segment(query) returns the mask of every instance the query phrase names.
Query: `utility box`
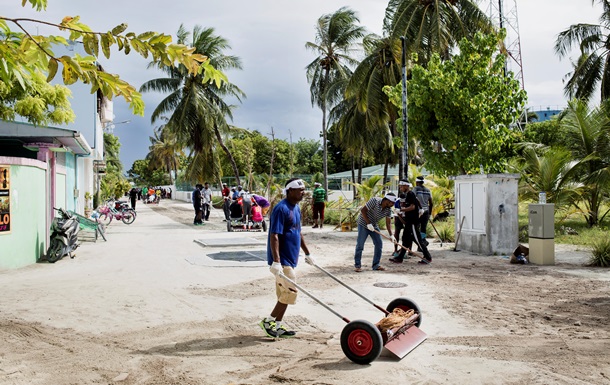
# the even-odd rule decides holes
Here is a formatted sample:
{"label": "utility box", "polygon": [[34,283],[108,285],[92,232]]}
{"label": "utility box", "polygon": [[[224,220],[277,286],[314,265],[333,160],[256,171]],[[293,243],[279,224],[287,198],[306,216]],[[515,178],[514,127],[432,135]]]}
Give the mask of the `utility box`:
{"label": "utility box", "polygon": [[554,265],[554,237],[555,233],[554,228],[554,204],[530,204],[528,208],[528,214],[529,224],[528,228],[529,240],[529,250],[530,248],[529,259],[530,263],[542,265]]}
{"label": "utility box", "polygon": [[518,188],[519,174],[476,174],[472,175],[463,175],[455,177],[455,200],[456,204],[455,221],[456,240],[459,231],[459,243],[456,248],[479,254],[494,255],[510,255],[518,243]]}
{"label": "utility box", "polygon": [[549,239],[554,239],[554,204],[529,204],[529,230],[528,234],[530,238]]}

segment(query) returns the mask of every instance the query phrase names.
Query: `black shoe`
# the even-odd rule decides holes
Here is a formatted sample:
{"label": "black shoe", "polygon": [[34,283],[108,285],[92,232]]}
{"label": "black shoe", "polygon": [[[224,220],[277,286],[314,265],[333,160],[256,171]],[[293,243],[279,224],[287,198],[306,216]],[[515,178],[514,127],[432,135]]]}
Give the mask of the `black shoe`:
{"label": "black shoe", "polygon": [[287,330],[284,325],[281,325],[280,327],[276,329],[275,334],[276,332],[277,337],[282,338],[292,338],[296,336],[296,332]]}
{"label": "black shoe", "polygon": [[389,258],[389,261],[396,264],[400,264],[404,261],[397,258]]}
{"label": "black shoe", "polygon": [[268,337],[275,338],[279,337],[275,329],[275,321],[266,321],[264,318],[258,325],[261,327]]}
{"label": "black shoe", "polygon": [[425,259],[423,259],[417,262],[420,264],[431,264],[431,260]]}

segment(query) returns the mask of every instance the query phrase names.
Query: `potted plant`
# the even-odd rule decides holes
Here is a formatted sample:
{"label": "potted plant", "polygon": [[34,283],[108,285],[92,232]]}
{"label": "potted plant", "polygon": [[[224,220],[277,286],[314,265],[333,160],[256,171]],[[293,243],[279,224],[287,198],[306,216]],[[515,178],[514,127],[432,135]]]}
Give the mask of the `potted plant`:
{"label": "potted plant", "polygon": [[91,200],[92,202],[92,195],[91,193],[87,191],[84,196],[85,200],[85,202],[84,213],[87,218],[91,215],[92,211]]}

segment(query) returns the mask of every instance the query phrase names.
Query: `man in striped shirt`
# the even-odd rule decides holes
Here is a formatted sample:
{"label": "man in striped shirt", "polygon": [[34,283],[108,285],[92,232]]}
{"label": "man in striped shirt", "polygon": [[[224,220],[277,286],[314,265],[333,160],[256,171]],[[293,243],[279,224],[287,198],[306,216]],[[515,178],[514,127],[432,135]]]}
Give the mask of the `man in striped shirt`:
{"label": "man in striped shirt", "polygon": [[371,198],[361,210],[357,220],[358,226],[358,232],[357,243],[354,256],[356,272],[362,272],[361,262],[362,254],[366,240],[370,235],[373,240],[374,246],[374,255],[372,265],[372,269],[382,271],[386,269],[380,263],[383,245],[378,224],[383,217],[386,221],[386,227],[392,242],[397,243],[392,233],[391,218],[391,209],[398,198],[392,193],[388,193],[382,198],[375,197]]}

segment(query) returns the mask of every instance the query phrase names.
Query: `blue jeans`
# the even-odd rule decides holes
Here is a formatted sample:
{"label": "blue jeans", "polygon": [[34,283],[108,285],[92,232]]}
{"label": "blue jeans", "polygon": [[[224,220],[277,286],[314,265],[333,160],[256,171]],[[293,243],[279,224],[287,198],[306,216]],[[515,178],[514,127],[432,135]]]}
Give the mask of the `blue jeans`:
{"label": "blue jeans", "polygon": [[368,237],[371,236],[374,244],[374,254],[372,267],[373,271],[377,269],[380,263],[382,252],[382,247],[383,243],[380,235],[379,234],[368,230],[368,228],[362,225],[358,225],[358,232],[357,241],[354,258],[355,262],[355,267],[360,269],[361,265],[362,252],[364,248],[364,245]]}

